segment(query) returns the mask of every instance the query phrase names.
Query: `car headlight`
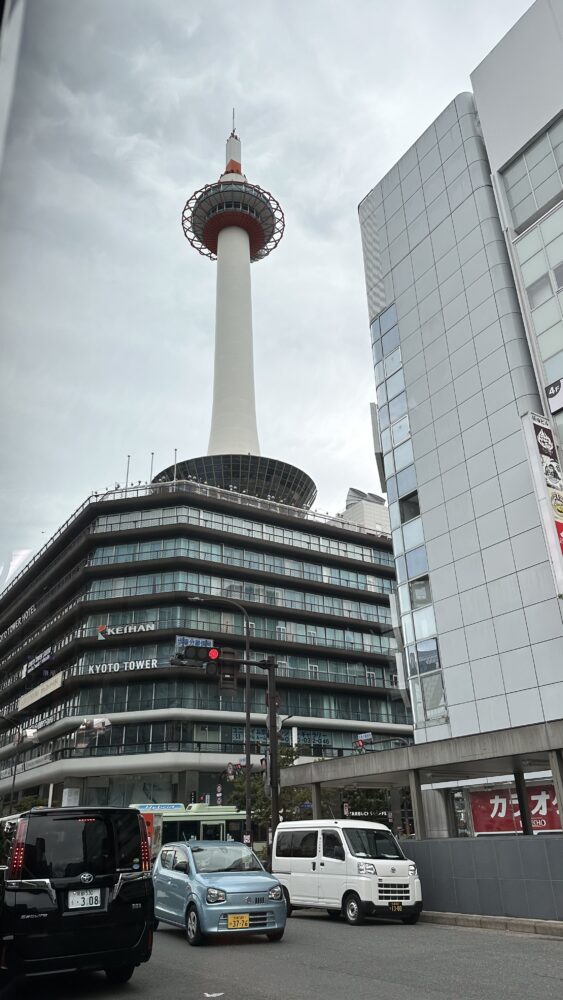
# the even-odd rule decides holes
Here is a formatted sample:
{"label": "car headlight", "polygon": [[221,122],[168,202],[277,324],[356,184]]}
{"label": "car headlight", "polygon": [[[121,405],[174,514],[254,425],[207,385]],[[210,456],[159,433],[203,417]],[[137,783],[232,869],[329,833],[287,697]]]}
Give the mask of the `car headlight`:
{"label": "car headlight", "polygon": [[283,893],[281,885],[277,885],[270,889],[267,897],[271,900],[274,900],[278,901],[282,899]]}
{"label": "car headlight", "polygon": [[216,888],[207,888],[206,899],[207,903],[211,903],[226,902],[226,894],[223,890]]}
{"label": "car headlight", "polygon": [[373,863],[363,862],[358,862],[357,866],[358,874],[377,874],[375,866]]}
{"label": "car headlight", "polygon": [[414,876],[418,875],[417,874],[417,869],[416,864],[410,862],[408,872],[409,870],[409,875]]}

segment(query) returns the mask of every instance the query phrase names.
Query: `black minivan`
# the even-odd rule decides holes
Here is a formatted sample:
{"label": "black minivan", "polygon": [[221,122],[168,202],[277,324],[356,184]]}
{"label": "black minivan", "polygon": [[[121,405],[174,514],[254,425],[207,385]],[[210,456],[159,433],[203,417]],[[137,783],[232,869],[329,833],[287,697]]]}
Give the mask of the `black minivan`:
{"label": "black minivan", "polygon": [[0,967],[15,975],[28,975],[69,970],[104,970],[111,983],[123,983],[130,979],[135,967],[151,958],[154,915],[149,842],[143,817],[135,809],[103,807],[34,808],[20,816],[5,877],[5,891],[0,923]]}

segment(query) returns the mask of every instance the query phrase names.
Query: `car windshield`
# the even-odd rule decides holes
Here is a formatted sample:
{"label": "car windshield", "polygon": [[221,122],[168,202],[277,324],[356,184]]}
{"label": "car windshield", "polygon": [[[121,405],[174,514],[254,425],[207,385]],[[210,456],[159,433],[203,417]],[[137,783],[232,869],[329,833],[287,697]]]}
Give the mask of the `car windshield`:
{"label": "car windshield", "polygon": [[398,860],[406,858],[393,836],[385,831],[366,828],[358,828],[356,829],[347,829],[343,831],[349,847],[352,854],[361,858]]}
{"label": "car windshield", "polygon": [[192,853],[196,871],[202,873],[237,871],[237,872],[256,871],[263,871],[262,866],[254,852],[245,846],[238,843],[228,844],[229,845],[197,846],[192,847]]}

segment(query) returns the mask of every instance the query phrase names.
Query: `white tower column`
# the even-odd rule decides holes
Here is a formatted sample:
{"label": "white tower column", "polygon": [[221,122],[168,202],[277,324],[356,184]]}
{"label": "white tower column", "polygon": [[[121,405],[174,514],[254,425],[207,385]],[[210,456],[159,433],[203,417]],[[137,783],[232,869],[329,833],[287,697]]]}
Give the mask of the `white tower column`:
{"label": "white tower column", "polygon": [[212,416],[208,455],[235,454],[260,454],[256,418],[254,379],[252,313],[250,267],[250,246],[248,232],[237,226],[229,226],[218,233],[217,248],[216,322],[215,335],[214,382]]}

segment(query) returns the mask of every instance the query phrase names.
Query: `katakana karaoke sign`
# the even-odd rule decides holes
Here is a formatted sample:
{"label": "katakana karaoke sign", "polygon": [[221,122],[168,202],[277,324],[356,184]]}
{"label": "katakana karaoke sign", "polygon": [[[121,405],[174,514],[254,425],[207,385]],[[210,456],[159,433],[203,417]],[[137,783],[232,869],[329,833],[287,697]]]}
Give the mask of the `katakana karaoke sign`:
{"label": "katakana karaoke sign", "polygon": [[[498,834],[523,832],[517,795],[513,789],[503,788],[489,788],[481,791],[471,791],[469,794],[474,834]],[[550,784],[545,785],[527,786],[527,792],[533,832],[561,831],[561,824],[554,786]]]}

